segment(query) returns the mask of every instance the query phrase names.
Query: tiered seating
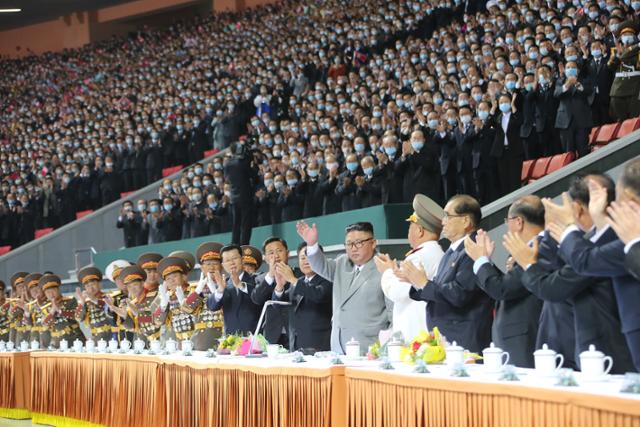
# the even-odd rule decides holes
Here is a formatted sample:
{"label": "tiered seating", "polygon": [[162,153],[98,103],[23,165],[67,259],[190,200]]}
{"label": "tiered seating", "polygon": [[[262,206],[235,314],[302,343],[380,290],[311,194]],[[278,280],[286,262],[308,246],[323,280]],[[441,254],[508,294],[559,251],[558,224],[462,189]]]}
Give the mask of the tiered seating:
{"label": "tiered seating", "polygon": [[94,212],[93,210],[84,210],[86,211],[81,211],[76,213],[76,219],[80,219]]}
{"label": "tiered seating", "polygon": [[49,228],[45,228],[36,230],[35,233],[35,239],[37,239],[51,233],[51,232],[55,229],[51,227]]}
{"label": "tiered seating", "polygon": [[165,177],[169,176],[183,169],[183,165],[177,165],[177,166],[165,168],[162,171],[162,176]]}

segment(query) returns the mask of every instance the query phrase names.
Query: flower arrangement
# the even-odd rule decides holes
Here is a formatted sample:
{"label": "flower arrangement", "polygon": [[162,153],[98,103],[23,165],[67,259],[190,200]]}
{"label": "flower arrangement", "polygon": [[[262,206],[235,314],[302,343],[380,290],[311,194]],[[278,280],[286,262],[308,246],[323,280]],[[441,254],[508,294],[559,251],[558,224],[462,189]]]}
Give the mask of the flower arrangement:
{"label": "flower arrangement", "polygon": [[441,362],[446,358],[444,337],[440,333],[436,326],[431,332],[425,331],[420,332],[407,346],[402,347],[400,354],[401,359],[404,363],[413,364],[420,360],[428,364],[433,364]]}
{"label": "flower arrangement", "polygon": [[[221,338],[218,348],[217,353],[221,355],[240,355],[244,356],[249,354],[251,344],[252,336],[245,337],[235,334],[231,334]],[[260,354],[266,351],[268,343],[264,337],[260,334],[255,337],[254,345],[251,354]]]}

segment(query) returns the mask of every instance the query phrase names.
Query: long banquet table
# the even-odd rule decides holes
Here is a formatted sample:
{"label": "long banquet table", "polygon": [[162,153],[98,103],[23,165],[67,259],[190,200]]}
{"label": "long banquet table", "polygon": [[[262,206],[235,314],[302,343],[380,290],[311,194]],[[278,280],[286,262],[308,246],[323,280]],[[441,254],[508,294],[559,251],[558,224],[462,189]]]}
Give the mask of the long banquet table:
{"label": "long banquet table", "polygon": [[34,422],[59,426],[305,426],[581,426],[589,427],[640,426],[640,396],[619,393],[622,377],[610,377],[607,381],[590,383],[575,375],[581,387],[557,387],[552,379],[538,378],[532,370],[518,370],[520,382],[505,382],[483,372],[482,366],[468,366],[470,378],[450,378],[445,366],[430,366],[430,374],[415,374],[409,366],[398,364],[390,371],[381,370],[378,362],[345,360],[345,365],[332,366],[327,359],[307,358],[307,363],[295,364],[289,359],[250,359],[228,356],[206,358],[202,352],[189,357],[180,355],[160,356],[124,354],[97,354],[26,351],[0,354],[0,417],[17,418],[32,418]]}

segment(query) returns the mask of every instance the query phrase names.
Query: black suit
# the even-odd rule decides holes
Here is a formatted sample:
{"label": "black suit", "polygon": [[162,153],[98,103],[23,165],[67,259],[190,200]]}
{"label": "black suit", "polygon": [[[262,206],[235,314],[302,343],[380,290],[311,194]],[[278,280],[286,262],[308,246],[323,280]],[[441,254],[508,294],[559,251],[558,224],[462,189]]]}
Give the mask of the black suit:
{"label": "black suit", "polygon": [[625,265],[626,269],[636,280],[640,280],[640,247],[637,243],[630,247],[629,252],[625,256]]}
{"label": "black suit", "polygon": [[425,134],[426,139],[423,147],[419,152],[415,152],[396,162],[396,173],[402,174],[403,180],[402,192],[404,202],[411,203],[416,194],[423,194],[438,202],[440,191],[440,176],[438,164],[439,148],[432,138],[428,138]]}
{"label": "black suit", "polygon": [[555,129],[555,119],[558,107],[558,101],[554,96],[554,87],[550,85],[539,85],[535,93],[535,129],[538,135],[539,145],[539,150],[538,154],[542,156],[550,156],[561,152],[559,138]]}
{"label": "black suit", "polygon": [[364,208],[379,205],[382,203],[382,191],[386,178],[384,172],[380,170],[375,170],[371,176],[364,176],[365,181],[363,185],[357,188],[356,195],[361,198],[361,206]]}
{"label": "black suit", "polygon": [[473,260],[465,254],[464,244],[460,244],[456,250],[448,249],[440,262],[437,275],[427,283],[423,289],[417,290],[412,287],[410,291],[410,297],[415,300],[427,301],[427,323],[430,328],[437,326],[450,343],[455,340],[460,345],[473,352],[480,352],[489,345],[491,338],[492,310],[493,302],[477,285],[477,281],[473,271]]}
{"label": "black suit", "polygon": [[[360,199],[356,193],[357,189],[355,179],[358,173],[353,173],[349,171],[345,171],[339,176],[337,185],[335,189],[335,194],[341,198],[342,212],[358,209],[362,207]],[[351,181],[345,186],[345,179]]]}
{"label": "black suit", "polygon": [[522,142],[520,138],[521,116],[519,113],[510,113],[507,125],[506,137],[507,141],[505,146],[505,133],[502,125],[502,121],[504,114],[500,113],[495,118],[495,127],[496,131],[490,155],[496,159],[498,176],[500,188],[498,196],[501,197],[516,190],[520,187],[521,181],[522,166],[524,157],[524,150]]}
{"label": "black suit", "polygon": [[520,136],[523,142],[524,154],[524,158],[527,160],[539,157],[538,150],[538,134],[535,127],[536,123],[536,93],[532,91],[530,92],[526,92],[523,97],[523,118],[520,130]]}
{"label": "black suit", "polygon": [[253,200],[255,193],[255,187],[257,180],[257,174],[255,170],[251,165],[251,160],[249,156],[235,156],[230,159],[224,167],[224,174],[231,186],[231,194],[230,199],[231,203],[232,223],[232,242],[236,244],[250,244],[251,231],[253,216]]}
{"label": "black suit", "polygon": [[[332,283],[318,275],[314,275],[308,283],[305,277],[300,277],[294,289],[290,288],[279,299],[274,293],[274,299],[290,301],[293,305],[293,315],[290,319],[292,323],[289,336],[295,337],[290,345],[293,350],[304,349],[308,354],[317,351],[329,351],[330,345],[332,306]],[[290,312],[291,306],[285,310]]]}
{"label": "black suit", "polygon": [[222,308],[224,317],[225,334],[245,334],[254,333],[257,325],[262,307],[254,303],[250,296],[255,287],[255,277],[247,273],[243,273],[240,279],[246,286],[246,293],[235,288],[229,279],[227,279],[227,285],[220,300],[216,302],[215,294],[210,295],[207,300],[207,306],[211,311],[216,311]]}
{"label": "black suit", "polygon": [[400,166],[399,160],[400,156],[397,152],[393,157],[390,156],[387,164],[383,166],[383,170],[386,177],[382,191],[382,204],[403,203],[404,201],[403,194],[403,173],[399,170]]}
{"label": "black suit", "polygon": [[490,156],[490,152],[495,136],[495,127],[492,120],[488,119],[477,133],[473,143],[472,158],[473,175],[475,187],[475,193],[479,201],[482,206],[491,202],[497,197],[497,175],[495,172],[495,159]]}
{"label": "black suit", "polygon": [[439,162],[442,186],[442,200],[447,201],[456,194],[457,185],[456,184],[457,179],[456,162],[456,141],[453,132],[445,132],[443,135],[436,133],[433,137],[440,148]]}
{"label": "black suit", "polygon": [[[618,305],[622,328],[624,334],[636,368],[640,371],[640,312],[637,308],[637,304],[640,299],[640,282],[630,275],[625,267],[624,243],[617,239],[603,243],[606,239],[602,238],[595,244],[583,237],[584,233],[575,231],[568,234],[560,245],[559,251],[562,257],[578,274],[599,277],[611,278]],[[608,229],[607,233],[613,231]]]}
{"label": "black suit", "polygon": [[310,178],[310,177],[301,184],[301,192],[304,196],[304,206],[302,216],[304,218],[322,216],[323,212],[323,194],[321,190],[321,183],[320,178]]}
{"label": "black suit", "polygon": [[476,136],[475,128],[470,122],[465,129],[458,127],[455,129],[454,134],[456,141],[456,154],[457,193],[461,194],[466,194],[477,198],[476,189],[473,178],[473,147]]}
{"label": "black suit", "polygon": [[126,214],[121,217],[118,217],[116,227],[123,229],[124,241],[125,248],[134,247],[139,244],[138,239],[139,234],[142,227],[142,219],[139,214],[134,212],[133,217],[129,218]]}
{"label": "black suit", "polygon": [[488,261],[480,267],[477,273],[478,286],[496,301],[496,313],[492,329],[492,339],[495,345],[510,353],[510,363],[520,367],[534,368],[533,354],[535,348],[539,319],[542,306],[542,301],[528,291],[522,284],[523,269],[516,264],[510,272],[503,273]]}
{"label": "black suit", "polygon": [[579,156],[583,156],[589,153],[588,144],[588,135],[593,122],[588,100],[591,95],[593,88],[591,83],[588,79],[579,78],[578,83],[565,90],[564,85],[565,79],[557,80],[554,95],[559,100],[559,104],[556,117],[555,127],[560,130],[560,135],[563,152],[569,152],[578,151]]}
{"label": "black suit", "polygon": [[281,221],[284,222],[297,220],[302,218],[303,211],[304,207],[305,197],[301,190],[300,186],[297,185],[290,189],[289,194],[285,195],[284,191],[280,192],[278,199],[278,205],[281,209]]}
{"label": "black suit", "polygon": [[609,94],[615,74],[608,66],[608,57],[603,57],[599,59],[591,57],[586,66],[585,71],[588,79],[593,82],[594,88],[592,93],[588,100],[591,107],[593,123],[594,126],[599,126],[603,124],[610,123],[611,119],[609,115]]}

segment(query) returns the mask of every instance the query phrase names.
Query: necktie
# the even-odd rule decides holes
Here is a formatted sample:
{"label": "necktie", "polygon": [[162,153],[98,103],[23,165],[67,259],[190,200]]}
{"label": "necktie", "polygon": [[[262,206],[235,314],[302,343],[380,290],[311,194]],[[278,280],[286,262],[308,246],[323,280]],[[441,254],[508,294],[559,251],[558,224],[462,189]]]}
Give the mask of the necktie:
{"label": "necktie", "polygon": [[454,252],[450,247],[445,253],[439,265],[438,270],[435,281],[438,281],[441,276],[445,274],[445,273],[450,267],[450,260]]}

